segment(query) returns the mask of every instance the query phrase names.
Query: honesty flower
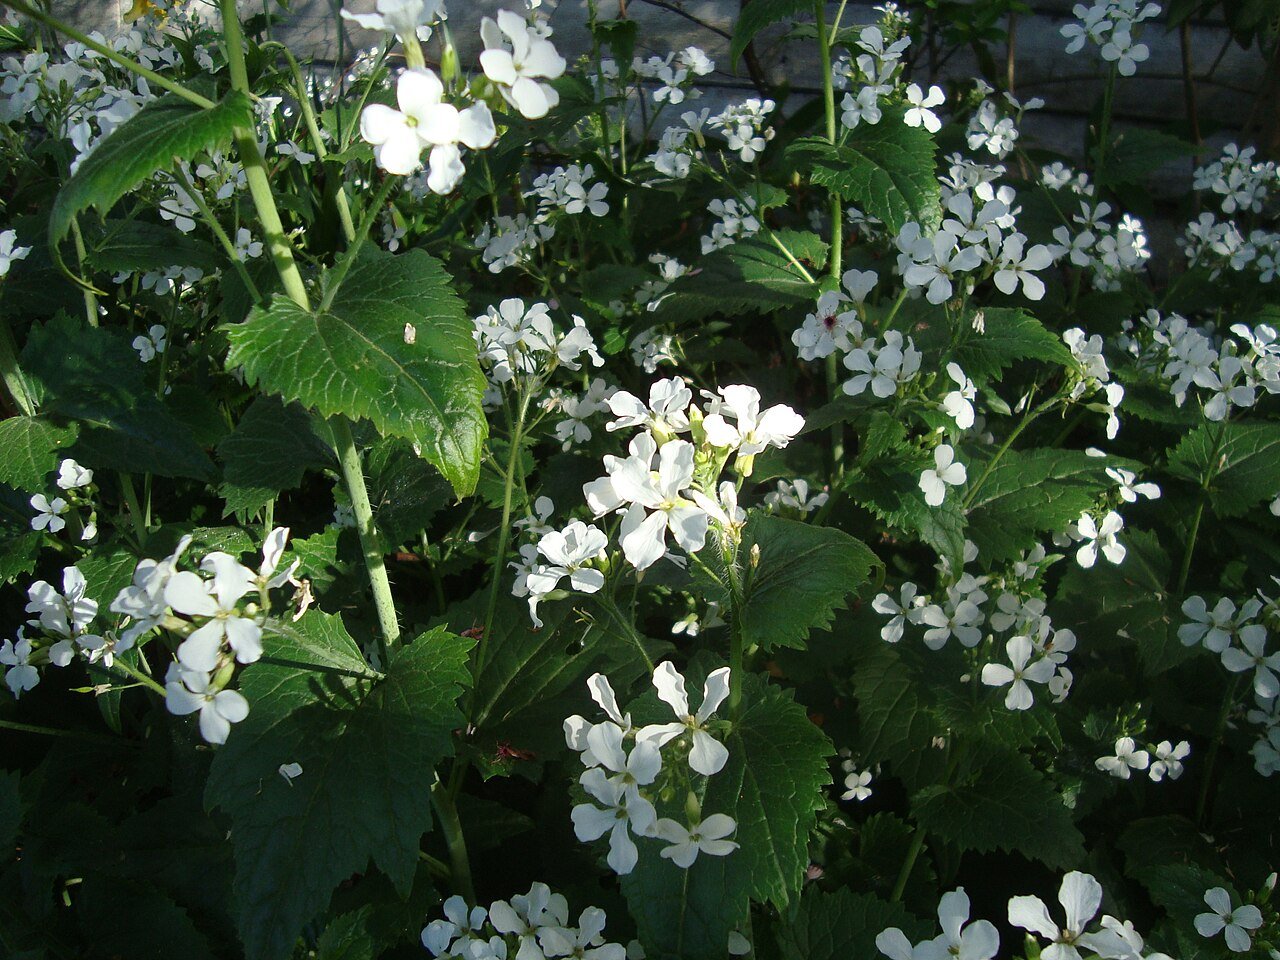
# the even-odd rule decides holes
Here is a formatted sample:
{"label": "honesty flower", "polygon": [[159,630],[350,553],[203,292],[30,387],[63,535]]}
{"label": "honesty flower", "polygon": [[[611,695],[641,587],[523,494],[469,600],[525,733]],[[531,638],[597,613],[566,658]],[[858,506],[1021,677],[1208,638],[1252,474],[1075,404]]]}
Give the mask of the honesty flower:
{"label": "honesty flower", "polygon": [[579,916],[577,929],[561,925],[544,927],[539,934],[542,955],[550,957],[580,957],[584,960],[625,960],[628,951],[621,944],[603,943],[603,932],[606,922],[606,913],[598,907],[587,907]]}
{"label": "honesty flower", "polygon": [[1204,900],[1212,912],[1198,914],[1193,921],[1196,930],[1202,937],[1209,938],[1222,934],[1229,949],[1242,954],[1250,949],[1252,942],[1249,932],[1262,926],[1263,920],[1259,907],[1249,904],[1232,909],[1230,895],[1223,887],[1215,887],[1205,891]]}
{"label": "honesty flower", "polygon": [[[804,419],[790,407],[782,404],[776,405],[760,414],[760,392],[748,385],[732,385],[718,389],[723,401],[718,412],[709,415],[702,421],[708,442],[718,447],[726,447],[737,451],[740,456],[749,456],[760,453],[769,447],[784,448],[804,426]],[[725,419],[725,412],[737,422],[732,425]]]}
{"label": "honesty flower", "polygon": [[1211,611],[1203,598],[1199,596],[1191,596],[1184,601],[1181,608],[1183,614],[1193,621],[1179,626],[1178,637],[1186,647],[1200,643],[1213,652],[1220,653],[1228,647],[1235,629],[1236,606],[1228,597],[1222,597]]}
{"label": "honesty flower", "polygon": [[1066,924],[1060,929],[1052,919],[1044,902],[1036,896],[1015,896],[1008,902],[1008,922],[1053,942],[1039,953],[1042,960],[1081,960],[1080,948],[1106,956],[1122,957],[1126,955],[1123,942],[1110,930],[1091,934],[1085,932],[1085,927],[1096,914],[1101,904],[1103,890],[1097,880],[1089,874],[1073,871],[1064,876],[1058,896],[1066,914]]}
{"label": "honesty flower", "polygon": [[257,576],[233,557],[223,552],[207,554],[200,568],[215,575],[207,582],[194,572],[184,571],[173,574],[164,588],[164,599],[172,609],[187,616],[209,618],[184,640],[177,651],[179,660],[187,671],[212,671],[217,665],[224,641],[229,645],[240,663],[252,663],[262,656],[261,627],[255,620],[239,615],[238,604],[241,598],[256,586]]}
{"label": "honesty flower", "polygon": [[92,483],[94,475],[94,470],[82,467],[74,459],[68,459],[61,460],[58,477],[56,484],[60,489],[69,490],[85,487]]}
{"label": "honesty flower", "polygon": [[5,230],[0,233],[0,277],[6,276],[13,262],[26,258],[31,251],[30,247],[16,246],[17,235],[15,230]]}
{"label": "honesty flower", "polygon": [[617,391],[608,400],[609,407],[617,419],[606,425],[609,432],[628,427],[647,427],[663,440],[689,430],[688,409],[692,399],[692,392],[681,378],[673,377],[657,381],[650,386],[648,406],[628,391]]}
{"label": "honesty flower", "polygon": [[906,89],[905,93],[909,107],[904,115],[904,122],[907,126],[914,127],[924,126],[929,133],[937,133],[941,127],[941,120],[929,109],[945,103],[945,94],[939,86],[931,86],[926,95],[918,84],[912,83]]}
{"label": "honesty flower", "polygon": [[713,671],[704,682],[702,703],[696,715],[691,713],[684,678],[669,661],[664,661],[654,671],[652,681],[661,699],[671,707],[679,722],[649,725],[638,731],[637,742],[651,742],[660,748],[688,731],[692,731],[692,748],[689,755],[689,765],[695,772],[710,777],[722,770],[729,756],[728,750],[705,729],[706,723],[730,693],[730,668],[724,667]]}
{"label": "honesty flower", "polygon": [[377,0],[374,14],[363,14],[353,13],[344,9],[341,13],[342,18],[354,22],[365,29],[391,32],[402,38],[414,37],[425,42],[431,35],[430,24],[444,17],[444,0]]}
{"label": "honesty flower", "polygon": [[1114,511],[1109,511],[1099,526],[1088,512],[1082,514],[1076,525],[1083,542],[1076,555],[1079,566],[1086,569],[1090,568],[1095,564],[1099,550],[1112,564],[1120,564],[1126,556],[1127,550],[1117,539],[1117,535],[1124,525],[1123,518]]}
{"label": "honesty flower", "polygon": [[608,832],[610,836],[607,860],[609,866],[619,875],[630,874],[638,861],[638,851],[628,832],[629,826],[639,836],[650,836],[657,820],[656,811],[649,800],[606,775],[598,766],[586,771],[579,780],[583,788],[601,807],[591,802],[577,805],[570,811],[576,837],[583,842],[596,840]]}
{"label": "honesty flower", "polygon": [[43,493],[31,496],[29,504],[37,512],[30,522],[32,530],[39,531],[47,529],[51,533],[56,533],[65,528],[66,522],[63,516],[69,511],[69,503],[61,497],[56,497],[51,501]]}
{"label": "honesty flower", "polygon": [[480,62],[486,76],[496,84],[504,97],[527,119],[540,119],[559,103],[558,93],[551,85],[543,81],[561,77],[567,65],[550,41],[541,36],[518,14],[504,10],[498,12],[496,21],[489,17],[482,18],[480,32],[486,49],[480,55]]}
{"label": "honesty flower", "polygon": [[727,856],[737,849],[739,844],[726,838],[736,830],[737,822],[726,814],[714,814],[699,823],[690,824],[689,828],[669,818],[658,819],[655,829],[656,836],[672,845],[663,849],[660,855],[671,860],[679,867],[689,869],[701,853],[711,856]]}
{"label": "honesty flower", "polygon": [[887,642],[896,643],[902,638],[907,623],[918,624],[921,619],[921,609],[926,599],[922,596],[917,596],[917,584],[910,582],[904,582],[900,589],[900,601],[894,601],[889,593],[880,593],[872,601],[873,611],[892,618],[881,629],[881,638]]}
{"label": "honesty flower", "polygon": [[171,663],[165,679],[166,705],[169,712],[180,716],[200,711],[199,725],[202,737],[209,743],[221,744],[226,742],[232,724],[244,720],[249,712],[249,703],[238,691],[224,689],[218,690],[212,688],[210,676],[205,671],[184,669],[179,663]]}
{"label": "honesty flower", "polygon": [[141,362],[148,363],[158,355],[164,353],[167,345],[167,331],[165,326],[156,324],[149,327],[146,333],[135,337],[132,343],[133,348],[138,352]]}
{"label": "honesty flower", "polygon": [[1126,780],[1130,779],[1131,770],[1147,770],[1150,758],[1146,750],[1138,750],[1133,737],[1122,737],[1115,742],[1115,756],[1099,757],[1094,764],[1099,771],[1106,772],[1116,778]]}
{"label": "honesty flower", "polygon": [[459,937],[477,933],[485,922],[487,914],[484,908],[478,906],[468,909],[465,901],[460,895],[453,895],[445,901],[442,908],[446,919],[437,919],[428,924],[421,933],[421,941],[429,952],[438,957],[450,951],[453,941]]}
{"label": "honesty flower", "polygon": [[1270,700],[1280,694],[1280,683],[1275,672],[1280,670],[1280,651],[1267,655],[1265,650],[1267,637],[1267,628],[1260,624],[1251,624],[1238,631],[1241,647],[1229,646],[1221,652],[1222,665],[1229,671],[1236,673],[1254,669],[1253,686],[1255,694],[1261,699]]}
{"label": "honesty flower", "polygon": [[934,468],[924,470],[919,479],[919,487],[924,494],[926,503],[931,506],[940,506],[945,499],[947,486],[962,486],[967,480],[967,472],[964,464],[955,460],[953,448],[948,444],[942,444],[934,449]]}
{"label": "honesty flower", "polygon": [[1149,778],[1154,782],[1161,782],[1167,775],[1170,780],[1178,780],[1184,769],[1183,760],[1190,754],[1190,744],[1186,741],[1181,741],[1175,746],[1168,740],[1163,740],[1155,748],[1155,759],[1150,764],[1148,771]]}
{"label": "honesty flower", "polygon": [[869,798],[872,794],[870,787],[873,777],[870,769],[859,772],[854,770],[847,773],[844,781],[845,789],[841,796],[842,800],[854,800],[863,801]]}
{"label": "honesty flower", "polygon": [[33,652],[32,643],[24,636],[20,627],[16,640],[5,640],[0,647],[0,664],[7,666],[5,681],[15,699],[20,698],[21,694],[32,689],[38,684],[40,679],[38,670],[28,662]]}
{"label": "honesty flower", "polygon": [[34,582],[28,589],[28,602],[25,608],[26,612],[35,614],[37,619],[28,621],[29,625],[36,627],[43,631],[69,640],[82,633],[98,614],[98,602],[86,597],[87,583],[83,574],[76,565],[63,568],[63,588],[61,592],[44,580]]}
{"label": "honesty flower", "polygon": [[954,420],[960,429],[966,430],[972,427],[975,421],[975,414],[973,402],[976,398],[976,388],[972,380],[968,378],[957,363],[949,362],[946,368],[947,376],[959,387],[945,395],[941,405],[944,412]]}
{"label": "honesty flower", "polygon": [[659,467],[656,471],[646,469],[638,458],[630,458],[620,464],[609,479],[620,500],[631,504],[624,515],[620,529],[620,541],[625,558],[638,570],[645,570],[667,553],[666,535],[669,530],[679,546],[692,554],[703,548],[708,527],[708,513],[681,494],[693,481],[695,448],[687,441],[671,440],[658,450]]}
{"label": "honesty flower", "polygon": [[[999,936],[995,926],[984,918],[968,924],[971,906],[963,886],[942,895],[937,912],[943,933],[932,940],[918,944],[910,954],[914,960],[991,960],[999,950]],[[877,947],[890,956],[896,956],[884,947],[905,940],[905,936],[896,928],[888,928],[877,937]],[[886,943],[882,947],[882,936]]]}
{"label": "honesty flower", "polygon": [[1033,705],[1034,699],[1028,682],[1047,683],[1053,676],[1056,670],[1054,662],[1047,658],[1042,658],[1027,666],[1033,651],[1033,646],[1028,636],[1015,636],[1006,641],[1006,650],[1011,666],[995,663],[985,664],[981,674],[983,684],[993,686],[1011,685],[1005,700],[1005,707],[1010,710],[1027,710]]}

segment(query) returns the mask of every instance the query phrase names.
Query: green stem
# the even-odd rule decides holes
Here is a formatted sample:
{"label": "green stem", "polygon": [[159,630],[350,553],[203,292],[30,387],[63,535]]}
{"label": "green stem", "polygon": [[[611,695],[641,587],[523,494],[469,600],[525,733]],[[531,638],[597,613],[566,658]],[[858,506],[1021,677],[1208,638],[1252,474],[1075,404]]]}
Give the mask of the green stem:
{"label": "green stem", "polygon": [[744,640],[741,619],[745,603],[738,569],[736,552],[726,548],[723,553],[730,588],[731,612],[730,617],[731,629],[729,661],[730,673],[729,713],[731,721],[737,722],[741,707],[744,651]]}
{"label": "green stem", "polygon": [[[844,424],[838,421],[830,427],[831,437],[831,455],[833,484],[838,481],[843,474],[844,466]],[[838,398],[840,391],[838,360],[837,355],[833,353],[826,358],[825,373],[829,402],[833,402]]]}
{"label": "green stem", "polygon": [[151,677],[131,665],[122,657],[117,657],[113,663],[113,669],[117,669],[163,698],[167,695],[165,688]]}
{"label": "green stem", "polygon": [[325,288],[319,308],[320,312],[328,310],[364,243],[375,220],[383,204],[393,188],[401,182],[395,176],[387,175],[374,198],[363,213],[360,224],[355,230],[352,242],[339,261],[325,277]]}
{"label": "green stem", "polygon": [[1217,475],[1218,455],[1226,430],[1226,425],[1224,421],[1215,433],[1214,442],[1208,461],[1208,466],[1202,480],[1200,498],[1193,516],[1185,550],[1180,568],[1175,594],[1178,598],[1183,596],[1189,576],[1194,551],[1208,496],[1208,490]]}
{"label": "green stem", "polygon": [[24,415],[31,416],[35,415],[37,407],[30,387],[18,364],[16,347],[7,317],[0,317],[0,376],[15,407]]}
{"label": "green stem", "polygon": [[1203,828],[1210,787],[1213,781],[1213,773],[1222,740],[1222,736],[1231,713],[1242,677],[1240,674],[1234,676],[1224,699],[1206,759],[1195,814],[1195,823]]}
{"label": "green stem", "polygon": [[1111,119],[1117,73],[1117,68],[1113,65],[1108,74],[1104,91],[1102,114],[1100,122],[1095,172],[1103,171],[1110,133]]}
{"label": "green stem", "polygon": [[967,508],[976,496],[985,481],[1005,454],[1020,435],[1031,423],[1045,412],[1056,400],[1056,396],[1028,412],[1012,431],[992,458],[987,464],[982,473],[975,482],[971,485],[962,502],[962,508]]}
{"label": "green stem", "polygon": [[474,905],[476,901],[472,880],[469,858],[461,825],[455,804],[444,784],[438,780],[431,791],[432,801],[437,813],[437,821],[446,843],[452,869],[452,876],[455,889],[469,905]]}
{"label": "green stem", "polygon": [[174,94],[195,105],[206,109],[214,107],[216,103],[166,77],[147,68],[67,24],[19,0],[0,0],[2,4],[80,43],[111,61],[137,75],[147,79],[149,83]]}
{"label": "green stem", "polygon": [[[98,303],[95,289],[87,281],[77,284],[81,288],[87,322],[92,329],[98,327]],[[87,252],[77,218],[71,217],[71,230],[81,278],[86,276],[86,268]]]}
{"label": "green stem", "polygon": [[380,628],[379,643],[383,670],[390,665],[388,648],[398,640],[400,632],[379,535],[373,522],[372,509],[364,477],[363,466],[348,422],[342,417],[331,421],[334,444],[342,474],[350,496],[357,529],[367,569]]}
{"label": "green stem", "polygon": [[[253,129],[236,128],[235,140],[253,204],[262,224],[265,239],[287,295],[300,306],[309,310],[310,306],[306,288],[294,258],[292,247],[285,232],[272,192],[266,166],[258,147]],[[252,97],[243,50],[243,36],[234,0],[220,0],[227,60],[233,88]]]}
{"label": "green stem", "polygon": [[193,201],[205,222],[228,257],[255,304],[262,304],[264,299],[248,272],[233,243],[213,213],[204,197],[182,170],[180,165],[175,165],[172,171],[174,178]]}
{"label": "green stem", "polygon": [[908,850],[901,867],[892,892],[890,898],[893,903],[901,899],[916,862],[923,848],[926,836],[925,831],[917,825],[913,837],[911,845]]}
{"label": "green stem", "polygon": [[285,667],[301,669],[357,679],[374,681],[382,679],[383,673],[351,670],[334,666],[311,663],[273,656],[262,656],[259,662]]}
{"label": "green stem", "polygon": [[[299,63],[287,47],[282,44],[272,44],[273,48],[278,49],[283,55],[288,63],[294,80],[295,94],[308,130],[312,145],[318,159],[323,162],[328,155],[328,151],[323,139],[310,98],[307,93],[305,80]],[[335,195],[335,200],[342,228],[348,244],[355,242],[356,232],[345,188],[340,182]]]}
{"label": "green stem", "polygon": [[126,473],[119,473],[121,490],[137,537],[139,550],[145,549],[148,533],[140,504],[130,475]]}
{"label": "green stem", "polygon": [[484,666],[484,655],[494,621],[499,596],[503,580],[503,572],[510,535],[511,515],[516,472],[528,408],[532,391],[523,388],[521,401],[510,439],[510,446],[504,478],[504,501],[498,543],[493,562],[492,581],[483,630],[476,648],[476,675],[473,687],[478,688],[480,676]]}
{"label": "green stem", "polygon": [[[826,28],[825,13],[826,0],[815,0],[815,8],[820,67],[822,72],[824,113],[827,141],[834,146],[837,142],[837,129],[834,92],[831,64],[830,42]],[[843,240],[841,200],[837,194],[830,197],[831,215],[831,248],[829,254],[829,272],[834,281],[839,282],[842,268],[842,246]]]}
{"label": "green stem", "polygon": [[115,745],[132,742],[127,740],[93,732],[64,729],[4,720],[0,720],[0,728],[20,732],[55,737],[78,739],[94,742],[109,743]]}

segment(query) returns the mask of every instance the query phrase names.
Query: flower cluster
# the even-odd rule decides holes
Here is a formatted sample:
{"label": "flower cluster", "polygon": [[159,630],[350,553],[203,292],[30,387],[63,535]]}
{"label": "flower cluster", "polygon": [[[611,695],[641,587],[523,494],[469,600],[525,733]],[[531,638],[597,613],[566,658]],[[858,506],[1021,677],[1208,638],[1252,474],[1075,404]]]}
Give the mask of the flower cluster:
{"label": "flower cluster", "polygon": [[767,125],[768,118],[777,105],[770,99],[749,98],[740,104],[733,104],[720,113],[709,117],[705,121],[707,128],[721,132],[730,151],[736,153],[743,163],[751,163],[762,153],[775,134],[773,127]]}
{"label": "flower cluster", "polygon": [[[621,876],[633,871],[640,853],[632,837],[656,838],[667,844],[659,853],[681,868],[690,868],[699,855],[728,856],[738,844],[728,839],[736,829],[736,822],[723,812],[704,816],[691,780],[716,776],[729,760],[728,750],[714,734],[721,733],[724,725],[712,717],[730,693],[730,670],[726,667],[711,672],[703,687],[703,701],[696,714],[691,711],[684,678],[668,660],[657,667],[651,678],[659,698],[673,710],[676,721],[633,727],[630,713],[622,714],[608,679],[597,673],[587,681],[592,696],[609,719],[595,725],[575,714],[563,723],[567,745],[578,753],[586,770],[578,779],[589,800],[572,808],[572,818],[577,839],[588,843],[609,833],[608,866]],[[655,798],[685,795],[684,823],[658,815]],[[664,764],[664,750],[670,759]]]}
{"label": "flower cluster", "polygon": [[422,930],[421,941],[432,956],[444,960],[507,960],[553,960],[560,957],[581,957],[587,960],[625,960],[627,953],[625,946],[604,941],[606,913],[598,907],[589,907],[582,911],[575,926],[569,925],[569,904],[562,894],[552,892],[545,883],[534,882],[528,893],[493,902],[488,909],[478,906],[469,909],[461,896],[451,896],[443,904],[444,919],[433,920]]}
{"label": "flower cluster", "polygon": [[44,493],[32,495],[29,504],[34,513],[30,521],[31,530],[57,534],[67,528],[69,518],[81,541],[92,541],[97,535],[97,517],[92,498],[97,489],[94,483],[94,471],[82,466],[74,460],[69,458],[61,461],[56,482],[59,493],[51,498]]}
{"label": "flower cluster", "polygon": [[1175,781],[1181,776],[1184,769],[1184,761],[1190,754],[1190,745],[1186,740],[1175,744],[1168,740],[1153,745],[1148,743],[1148,749],[1139,749],[1133,737],[1121,737],[1115,741],[1113,754],[1097,758],[1095,768],[1118,779],[1129,780],[1133,770],[1146,771],[1152,782],[1160,782],[1167,778]]}
{"label": "flower cluster", "polygon": [[1080,2],[1073,7],[1073,14],[1080,22],[1068,23],[1061,28],[1061,35],[1068,40],[1066,51],[1073,54],[1083,49],[1087,41],[1097,46],[1103,60],[1113,64],[1121,76],[1134,76],[1138,64],[1147,60],[1150,54],[1148,47],[1135,39],[1135,28],[1141,23],[1158,15],[1162,9],[1159,5],[1141,0],[1095,0],[1090,7]]}
{"label": "flower cluster", "polygon": [[535,220],[541,223],[558,210],[570,216],[587,212],[596,217],[603,217],[609,212],[609,206],[605,199],[608,192],[607,185],[602,182],[590,182],[594,172],[591,163],[584,166],[573,164],[568,167],[557,167],[551,172],[540,175],[533,181],[532,188],[525,193],[526,197],[537,198],[538,210]]}

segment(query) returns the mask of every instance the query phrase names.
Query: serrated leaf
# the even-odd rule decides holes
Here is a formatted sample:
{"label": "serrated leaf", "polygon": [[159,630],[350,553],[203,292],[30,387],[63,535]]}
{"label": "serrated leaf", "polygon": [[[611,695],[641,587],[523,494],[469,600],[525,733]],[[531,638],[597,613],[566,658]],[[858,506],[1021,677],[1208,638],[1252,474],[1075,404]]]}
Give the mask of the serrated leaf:
{"label": "serrated leaf", "polygon": [[805,138],[796,141],[787,148],[785,156],[788,164],[844,200],[855,202],[867,212],[883,221],[891,234],[896,234],[907,221],[918,222],[928,232],[941,221],[940,192],[934,165],[935,142],[924,126],[912,127],[905,125],[901,110],[886,110],[880,124],[859,125],[844,145],[835,145],[818,138]]}
{"label": "serrated leaf", "polygon": [[925,462],[917,457],[886,457],[846,476],[845,490],[856,503],[904,533],[913,534],[958,568],[962,563],[965,535],[965,519],[960,509],[958,496],[948,496],[940,506],[932,507],[926,503],[918,483],[919,473]]}
{"label": "serrated leaf", "polygon": [[782,252],[765,238],[751,237],[704,257],[699,264],[700,269],[673,282],[655,312],[655,322],[693,321],[714,315],[733,316],[746,313],[769,313],[816,297],[817,285],[803,275]]}
{"label": "serrated leaf", "polygon": [[1221,517],[1243,516],[1260,501],[1270,499],[1280,493],[1280,423],[1203,423],[1185,436],[1168,455],[1168,469],[1175,475],[1201,484],[1209,477],[1208,493],[1214,513]]}
{"label": "serrated leaf", "polygon": [[835,610],[844,606],[847,598],[866,582],[872,569],[881,562],[862,542],[835,528],[814,526],[754,511],[745,529],[741,549],[747,558],[759,547],[759,563],[753,567],[749,562],[743,577],[744,606],[741,612],[744,643],[759,646],[767,652],[781,645],[803,649],[810,630],[817,628],[828,630]]}
{"label": "serrated leaf", "polygon": [[991,560],[1008,560],[1035,545],[1041,533],[1060,531],[1094,505],[1098,496],[1115,485],[1104,473],[1110,461],[1075,450],[1032,449],[1007,451],[988,474],[984,462],[974,461],[968,465],[970,483],[981,485],[968,487],[972,498],[968,508],[968,537],[978,547],[980,555]]}
{"label": "serrated leaf", "polygon": [[50,474],[56,470],[67,449],[75,440],[77,431],[74,426],[61,427],[42,417],[15,416],[0,422],[0,482],[30,493],[44,492],[50,484],[48,480]]}
{"label": "serrated leaf", "polygon": [[224,148],[230,144],[236,127],[252,128],[254,120],[253,105],[244,93],[231,90],[223,100],[206,110],[169,93],[144,105],[141,110],[102,139],[58,193],[51,212],[49,224],[50,247],[57,259],[59,245],[67,234],[76,215],[94,206],[104,215],[117,200],[161,170],[169,169],[177,160],[188,161],[205,152]]}
{"label": "serrated leaf", "polygon": [[889,927],[899,927],[913,942],[927,937],[927,927],[900,904],[887,902],[873,895],[842,889],[829,893],[812,888],[801,900],[795,916],[777,925],[777,939],[783,960],[848,960],[879,957],[875,941],[880,932]]}
{"label": "serrated leaf", "polygon": [[853,675],[853,687],[857,700],[858,727],[857,734],[858,755],[870,763],[887,763],[891,771],[910,787],[924,785],[922,771],[932,769],[939,759],[933,746],[934,737],[943,732],[932,716],[932,694],[928,685],[903,659],[895,646],[885,643],[877,635],[861,639]]}
{"label": "serrated leaf", "polygon": [[182,233],[173,226],[138,220],[111,219],[96,230],[87,231],[87,260],[97,270],[113,273],[166,269],[173,266],[195,267],[207,273],[216,270],[221,264],[212,246],[199,238]]}
{"label": "serrated leaf", "polygon": [[[406,896],[415,874],[420,837],[431,826],[430,795],[437,762],[453,753],[452,731],[464,722],[455,704],[467,680],[466,659],[473,641],[436,629],[397,650],[384,678],[375,681],[259,661],[240,676],[239,684],[252,710],[215,756],[205,795],[206,806],[223,808],[232,818],[236,866],[235,895],[239,932],[250,960],[286,958],[304,925],[324,909],[334,888],[353,873],[366,870],[371,859]],[[314,610],[296,624],[270,631],[266,639],[267,657],[369,673],[359,650],[338,619]],[[304,773],[289,782],[278,773],[279,764],[300,762]]]}
{"label": "serrated leaf", "polygon": [[738,822],[734,838],[741,847],[726,857],[699,857],[691,870],[683,871],[659,854],[660,845],[642,840],[638,867],[621,882],[647,955],[658,960],[697,960],[724,957],[728,933],[746,919],[750,899],[784,908],[799,894],[808,862],[808,838],[823,802],[821,788],[831,781],[827,763],[832,751],[828,739],[809,719],[805,709],[784,692],[749,674],[743,682],[743,712],[725,740],[730,755],[726,766],[707,782],[701,805],[705,813],[726,813]]}
{"label": "serrated leaf", "polygon": [[[1003,370],[1018,360],[1036,359],[1070,368],[1074,363],[1071,353],[1062,340],[1043,325],[1039,320],[1022,310],[1007,308],[985,308],[980,311],[982,332],[972,332],[956,349],[954,355],[956,361],[969,377],[999,379]],[[976,316],[968,322],[978,323]]]}
{"label": "serrated leaf", "polygon": [[951,786],[931,786],[916,792],[911,799],[912,813],[923,830],[964,850],[987,852],[999,849],[1036,859],[1055,869],[1070,868],[1084,859],[1083,839],[1060,795],[1023,755],[1009,748],[979,741],[959,783]]}
{"label": "serrated leaf", "polygon": [[[244,323],[226,328],[231,345],[228,366],[243,366],[248,381],[328,415],[370,419],[383,435],[401,436],[418,444],[424,457],[444,473],[460,497],[475,490],[488,423],[480,404],[486,382],[480,370],[470,324],[441,264],[423,250],[412,250],[400,256],[374,251],[354,265],[327,311],[307,311],[285,297],[275,296],[267,308],[255,308]],[[406,323],[415,329],[414,343],[406,343]]]}
{"label": "serrated leaf", "polygon": [[366,456],[365,465],[369,493],[374,512],[374,523],[385,544],[392,547],[417,537],[438,511],[446,506],[450,499],[448,486],[426,461],[415,453],[408,442],[395,438],[389,438],[375,444]]}
{"label": "serrated leaf", "polygon": [[729,60],[736,71],[738,62],[746,48],[759,33],[771,24],[778,22],[799,12],[812,10],[812,3],[808,0],[751,0],[742,6],[735,22],[730,44]]}
{"label": "serrated leaf", "polygon": [[225,516],[240,511],[255,512],[280,492],[298,487],[307,469],[323,469],[333,464],[333,455],[312,430],[310,415],[297,404],[285,404],[275,397],[258,397],[247,409],[232,433],[218,444],[217,453],[223,464],[223,482],[218,491],[226,502]]}
{"label": "serrated leaf", "polygon": [[190,429],[175,418],[148,385],[138,355],[129,345],[124,334],[86,326],[82,319],[62,314],[33,329],[22,354],[21,365],[42,392],[41,410],[53,416],[81,421],[78,441],[67,453],[87,466],[171,477],[189,477],[206,481],[214,475],[213,465],[193,437]]}

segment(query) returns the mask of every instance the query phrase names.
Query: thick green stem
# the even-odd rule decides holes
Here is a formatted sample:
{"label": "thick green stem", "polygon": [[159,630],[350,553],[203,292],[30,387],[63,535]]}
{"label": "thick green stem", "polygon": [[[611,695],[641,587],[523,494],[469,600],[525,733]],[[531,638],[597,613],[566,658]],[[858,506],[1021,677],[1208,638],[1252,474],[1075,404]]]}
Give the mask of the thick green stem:
{"label": "thick green stem", "polygon": [[925,831],[918,825],[915,830],[911,845],[908,850],[901,867],[890,897],[891,902],[897,902],[901,899],[916,862],[923,848],[926,836]]}
{"label": "thick green stem", "polygon": [[[77,283],[81,288],[87,322],[92,329],[98,327],[98,303],[95,288],[87,282]],[[85,277],[86,269],[87,252],[77,218],[73,217],[71,221],[71,230],[81,277]]]}
{"label": "thick green stem", "polygon": [[[816,25],[819,44],[819,60],[822,73],[824,114],[827,140],[834,146],[837,142],[837,129],[830,45],[825,19],[825,0],[815,0]],[[842,272],[843,214],[840,197],[833,193],[830,199],[831,231],[831,246],[829,254],[829,274],[838,283]]]}
{"label": "thick green stem", "polygon": [[109,60],[137,75],[146,79],[155,86],[170,92],[195,105],[206,109],[215,106],[214,102],[121,54],[109,46],[20,0],[0,0],[1,3],[20,13],[81,44]]}
{"label": "thick green stem", "polygon": [[432,790],[432,799],[437,815],[437,821],[446,843],[452,869],[452,877],[456,891],[470,905],[474,905],[476,901],[472,879],[469,858],[460,821],[455,804],[444,783],[437,781]]}
{"label": "thick green stem", "polygon": [[735,549],[724,549],[723,556],[729,581],[731,606],[730,623],[731,628],[729,661],[730,673],[729,713],[731,721],[737,722],[741,709],[744,653],[744,640],[741,618],[745,605]]}
{"label": "thick green stem", "polygon": [[390,664],[388,648],[398,640],[400,633],[394,602],[385,565],[383,551],[379,536],[373,522],[372,508],[365,482],[362,463],[348,422],[342,418],[335,418],[331,423],[334,443],[344,481],[350,496],[357,529],[368,573],[380,630],[379,642],[383,670]]}
{"label": "thick green stem", "polygon": [[[306,288],[294,258],[292,247],[286,234],[272,192],[266,166],[251,128],[237,128],[235,132],[236,145],[254,206],[262,225],[265,239],[287,295],[303,309],[311,309]],[[243,37],[235,0],[220,0],[227,60],[233,88],[252,97],[243,50]]]}

